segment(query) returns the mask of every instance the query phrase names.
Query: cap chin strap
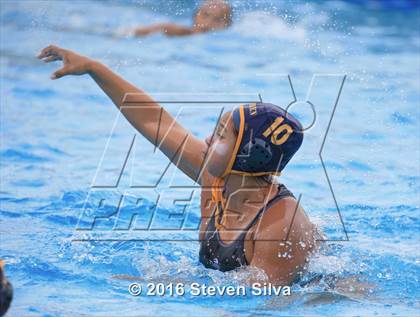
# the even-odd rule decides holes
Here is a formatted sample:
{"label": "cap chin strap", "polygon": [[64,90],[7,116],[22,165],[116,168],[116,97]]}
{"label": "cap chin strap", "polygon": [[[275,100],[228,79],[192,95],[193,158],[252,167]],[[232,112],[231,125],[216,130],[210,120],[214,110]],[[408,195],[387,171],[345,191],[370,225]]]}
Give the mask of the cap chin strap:
{"label": "cap chin strap", "polygon": [[244,109],[243,105],[239,105],[239,117],[240,121],[238,134],[232,155],[224,172],[220,177],[216,177],[212,185],[212,202],[216,203],[215,218],[215,226],[218,231],[223,227],[224,218],[226,213],[224,213],[220,222],[219,223],[220,214],[224,211],[226,202],[223,196],[224,183],[224,177],[232,172],[232,167],[234,163],[242,140],[244,131],[245,118],[244,113]]}
{"label": "cap chin strap", "polygon": [[222,219],[219,223],[220,214],[221,214],[225,208],[225,199],[223,196],[224,183],[224,179],[222,178],[215,178],[215,179],[212,185],[212,199],[211,199],[216,205],[215,213],[214,216],[215,222],[215,226],[217,230],[220,230],[223,226],[225,215],[227,213],[223,213]]}
{"label": "cap chin strap", "polygon": [[244,106],[240,104],[239,109],[239,122],[238,137],[237,137],[233,152],[226,169],[220,177],[216,177],[212,185],[212,202],[216,203],[215,218],[215,226],[217,230],[220,230],[223,226],[224,221],[226,213],[223,213],[221,221],[219,222],[220,215],[225,208],[226,202],[225,198],[223,197],[224,181],[224,177],[230,174],[237,174],[247,176],[253,176],[274,175],[279,176],[281,172],[257,172],[253,173],[235,170],[231,170],[236,160],[240,145],[242,141],[244,132],[245,122]]}

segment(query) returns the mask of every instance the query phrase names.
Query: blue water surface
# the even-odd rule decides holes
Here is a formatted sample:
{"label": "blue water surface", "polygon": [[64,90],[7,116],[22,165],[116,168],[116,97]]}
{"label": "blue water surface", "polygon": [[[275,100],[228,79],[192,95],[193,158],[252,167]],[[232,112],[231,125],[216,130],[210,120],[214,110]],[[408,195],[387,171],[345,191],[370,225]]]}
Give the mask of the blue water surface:
{"label": "blue water surface", "polygon": [[[1,191],[0,254],[16,293],[8,316],[399,316],[418,316],[420,307],[419,272],[419,199],[420,178],[419,163],[419,8],[411,1],[390,1],[390,7],[379,1],[324,1],[307,3],[296,1],[231,1],[234,11],[234,25],[226,31],[172,39],[161,35],[138,39],[122,35],[124,28],[140,24],[171,21],[188,24],[198,3],[187,1],[7,1],[0,1],[1,33],[1,122]],[[199,262],[195,228],[199,220],[199,188],[168,163],[168,159],[158,152],[134,130],[88,76],[65,78],[52,82],[48,77],[60,64],[45,65],[34,57],[41,49],[51,43],[85,54],[101,61],[160,101],[184,125],[202,139],[211,132],[223,107],[228,109],[238,102],[262,99],[288,108],[308,127],[303,145],[279,179],[298,196],[311,219],[321,227],[331,241],[309,263],[308,274],[322,273],[346,282],[346,287],[331,289],[326,279],[306,287],[292,286],[292,296],[132,297],[127,290],[130,280],[118,279],[114,275],[140,276],[142,282],[197,282],[220,286],[241,283],[250,275],[258,273],[246,269],[228,273],[205,270]],[[144,233],[153,214],[152,232],[146,232],[146,238],[159,241],[144,241]],[[112,216],[118,205],[121,209],[119,223]],[[92,224],[92,216],[100,214],[105,217]],[[138,216],[130,228],[131,214]],[[197,101],[221,101],[217,103],[202,103]]]}

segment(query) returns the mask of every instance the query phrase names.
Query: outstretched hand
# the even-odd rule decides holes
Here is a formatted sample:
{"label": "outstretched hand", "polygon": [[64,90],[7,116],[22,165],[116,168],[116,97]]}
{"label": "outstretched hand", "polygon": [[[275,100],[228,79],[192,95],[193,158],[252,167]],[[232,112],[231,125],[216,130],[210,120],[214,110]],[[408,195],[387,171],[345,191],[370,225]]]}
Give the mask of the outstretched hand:
{"label": "outstretched hand", "polygon": [[55,61],[62,60],[63,62],[63,67],[55,72],[51,75],[51,79],[57,79],[67,75],[81,75],[85,74],[89,72],[90,66],[92,64],[92,60],[84,56],[78,54],[69,50],[64,49],[53,45],[50,45],[42,50],[38,55],[37,58],[42,60],[47,63]]}

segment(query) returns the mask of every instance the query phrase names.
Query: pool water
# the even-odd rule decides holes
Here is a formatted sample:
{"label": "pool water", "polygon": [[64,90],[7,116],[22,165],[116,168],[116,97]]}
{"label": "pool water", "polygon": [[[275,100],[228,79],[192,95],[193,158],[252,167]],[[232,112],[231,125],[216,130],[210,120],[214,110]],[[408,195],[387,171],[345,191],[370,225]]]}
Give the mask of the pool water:
{"label": "pool water", "polygon": [[[27,1],[1,1],[1,123],[1,192],[0,253],[15,291],[14,300],[8,316],[311,316],[417,316],[420,308],[419,217],[419,47],[419,8],[411,1],[389,2],[390,6],[374,1],[322,1],[317,3],[264,1],[233,1],[234,25],[226,31],[181,38],[169,38],[159,35],[138,39],[120,35],[124,27],[163,21],[189,22],[196,3],[187,1]],[[241,283],[247,276],[259,273],[247,270],[227,273],[206,270],[198,261],[198,244],[194,231],[177,231],[182,220],[184,228],[193,228],[199,220],[199,189],[171,166],[162,176],[168,161],[131,128],[93,81],[86,76],[49,81],[49,75],[58,65],[45,65],[34,57],[40,49],[53,43],[100,60],[160,101],[173,101],[164,104],[195,135],[203,138],[211,132],[223,107],[230,108],[237,102],[262,99],[289,108],[308,127],[302,147],[279,178],[298,196],[311,219],[323,229],[330,241],[310,262],[308,275],[320,273],[345,281],[356,279],[359,284],[347,283],[344,289],[329,289],[327,279],[304,287],[292,286],[292,296],[218,296],[132,297],[127,290],[130,280],[114,278],[116,274],[141,277],[142,282],[196,282],[222,286]],[[103,213],[113,214],[121,194],[125,192],[124,211],[139,213],[136,225],[141,229],[156,206],[153,229],[170,229],[150,233],[148,242],[138,238],[141,230],[113,232],[113,219],[99,221],[92,232],[77,229],[89,227],[97,202],[103,201]],[[122,168],[132,141],[134,145],[123,173]],[[365,285],[364,290],[351,290],[352,285]],[[179,201],[191,202],[186,210]],[[126,218],[119,226],[127,225]]]}

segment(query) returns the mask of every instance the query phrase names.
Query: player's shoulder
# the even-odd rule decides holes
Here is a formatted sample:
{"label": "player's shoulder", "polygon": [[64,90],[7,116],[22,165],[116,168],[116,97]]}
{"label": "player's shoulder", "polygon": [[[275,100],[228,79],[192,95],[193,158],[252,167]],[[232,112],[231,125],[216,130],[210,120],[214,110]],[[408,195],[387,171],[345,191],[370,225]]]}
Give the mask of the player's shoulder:
{"label": "player's shoulder", "polygon": [[299,207],[296,199],[292,196],[287,196],[276,200],[268,206],[266,208],[261,215],[256,225],[254,239],[257,240],[284,240],[287,238],[288,232],[293,223],[293,219]]}

